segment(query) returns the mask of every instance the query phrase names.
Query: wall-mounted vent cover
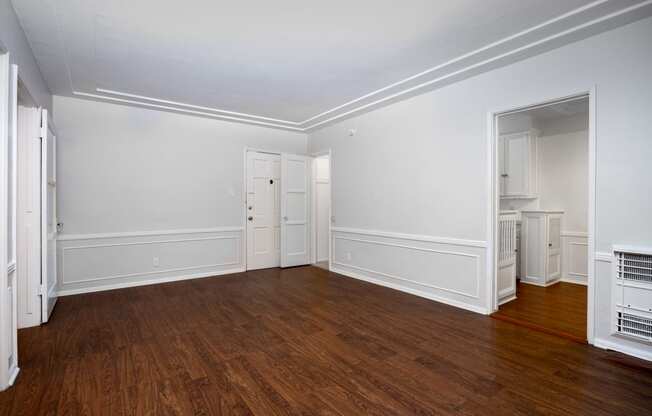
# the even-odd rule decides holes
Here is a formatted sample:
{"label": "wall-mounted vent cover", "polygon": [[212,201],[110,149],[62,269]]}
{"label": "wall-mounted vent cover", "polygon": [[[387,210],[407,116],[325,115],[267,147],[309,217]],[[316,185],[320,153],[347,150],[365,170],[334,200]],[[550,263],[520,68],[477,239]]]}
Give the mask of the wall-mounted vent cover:
{"label": "wall-mounted vent cover", "polygon": [[626,281],[631,281],[652,284],[652,255],[623,252],[616,252],[617,268],[617,277]]}
{"label": "wall-mounted vent cover", "polygon": [[638,338],[649,342],[652,341],[652,320],[644,317],[628,313],[618,312],[617,332],[626,335]]}
{"label": "wall-mounted vent cover", "polygon": [[613,308],[612,326],[614,334],[627,337],[652,344],[652,248],[644,247],[620,246],[614,246],[613,281],[613,290],[612,294]]}

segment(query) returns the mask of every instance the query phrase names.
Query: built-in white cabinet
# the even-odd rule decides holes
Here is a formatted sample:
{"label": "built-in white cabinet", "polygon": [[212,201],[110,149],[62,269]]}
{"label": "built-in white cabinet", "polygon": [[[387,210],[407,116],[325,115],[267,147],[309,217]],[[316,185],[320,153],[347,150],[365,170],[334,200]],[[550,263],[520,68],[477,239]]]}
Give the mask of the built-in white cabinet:
{"label": "built-in white cabinet", "polygon": [[536,210],[538,211],[521,211],[521,263],[520,278],[522,282],[543,286],[547,286],[555,283],[561,279],[561,226],[563,211]]}
{"label": "built-in white cabinet", "polygon": [[499,163],[500,197],[504,199],[509,199],[536,198],[537,194],[537,145],[536,140],[539,133],[533,129],[528,131],[504,135],[500,135],[499,140],[498,157]]}

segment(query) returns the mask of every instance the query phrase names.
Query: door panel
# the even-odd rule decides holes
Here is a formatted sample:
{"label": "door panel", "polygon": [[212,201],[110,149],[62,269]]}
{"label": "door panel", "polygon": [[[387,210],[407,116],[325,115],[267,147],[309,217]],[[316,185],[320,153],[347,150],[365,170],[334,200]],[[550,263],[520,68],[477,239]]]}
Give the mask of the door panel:
{"label": "door panel", "polygon": [[529,156],[528,135],[512,137],[505,138],[504,144],[505,148],[506,169],[505,186],[504,190],[506,195],[525,195],[528,191],[528,166]]}
{"label": "door panel", "polygon": [[42,110],[41,119],[41,159],[42,163],[41,170],[41,213],[42,217],[41,226],[42,241],[41,252],[42,257],[41,264],[41,286],[42,322],[47,322],[57,300],[56,289],[57,277],[56,254],[57,226],[56,199],[56,137],[48,127],[48,110]]}
{"label": "door panel", "polygon": [[305,156],[282,154],[281,159],[281,175],[283,179],[281,186],[281,267],[287,267],[310,264],[310,188],[311,158]]}
{"label": "door panel", "polygon": [[280,155],[257,152],[247,152],[247,270],[276,267],[280,266],[280,243],[279,239],[280,215]]}
{"label": "door panel", "polygon": [[547,270],[548,274],[546,278],[546,283],[551,281],[558,280],[561,276],[561,216],[555,215],[550,215],[548,218],[547,243],[548,247],[547,248],[548,255],[547,262]]}

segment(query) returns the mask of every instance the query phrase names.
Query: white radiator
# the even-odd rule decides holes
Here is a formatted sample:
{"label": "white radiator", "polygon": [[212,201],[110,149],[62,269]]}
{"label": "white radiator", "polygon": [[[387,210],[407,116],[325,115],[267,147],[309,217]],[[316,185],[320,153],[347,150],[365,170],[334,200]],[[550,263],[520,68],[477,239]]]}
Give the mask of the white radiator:
{"label": "white radiator", "polygon": [[516,268],[517,250],[516,241],[518,212],[508,211],[506,212],[501,212],[499,216],[498,227],[498,274],[497,279],[498,299],[498,303],[501,304],[515,299],[516,293]]}
{"label": "white radiator", "polygon": [[652,248],[639,248],[627,246],[614,246],[614,286],[613,296],[614,304],[613,333],[649,343],[652,343]]}
{"label": "white radiator", "polygon": [[516,228],[518,217],[518,213],[501,213],[499,216],[499,243],[498,258],[499,266],[501,265],[510,264],[516,260]]}

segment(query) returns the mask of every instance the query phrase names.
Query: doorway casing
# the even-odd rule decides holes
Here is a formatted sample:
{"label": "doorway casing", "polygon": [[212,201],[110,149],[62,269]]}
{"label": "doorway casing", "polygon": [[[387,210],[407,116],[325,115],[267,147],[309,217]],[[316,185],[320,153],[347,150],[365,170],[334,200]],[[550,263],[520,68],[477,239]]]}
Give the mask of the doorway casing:
{"label": "doorway casing", "polygon": [[[318,152],[311,154],[313,161],[320,157],[328,156],[328,173],[329,177],[328,184],[329,191],[328,218],[328,270],[331,271],[332,251],[332,231],[333,221],[332,198],[332,149]],[[317,193],[317,188],[315,183],[314,170],[313,168],[312,209],[311,240],[312,240],[313,246],[311,257],[312,264],[316,264],[318,260],[317,229],[317,220],[316,211],[317,203],[316,199]]]}
{"label": "doorway casing", "polygon": [[487,276],[487,302],[489,315],[498,310],[497,276],[498,272],[498,251],[496,247],[498,239],[498,217],[500,209],[498,150],[498,117],[535,108],[575,99],[588,98],[589,103],[588,166],[588,241],[587,340],[590,344],[594,344],[595,332],[595,226],[596,192],[596,87],[571,92],[564,96],[544,97],[525,103],[493,111],[487,112],[487,151],[488,181],[487,185],[488,193],[488,215],[487,222],[489,241],[488,247]]}

